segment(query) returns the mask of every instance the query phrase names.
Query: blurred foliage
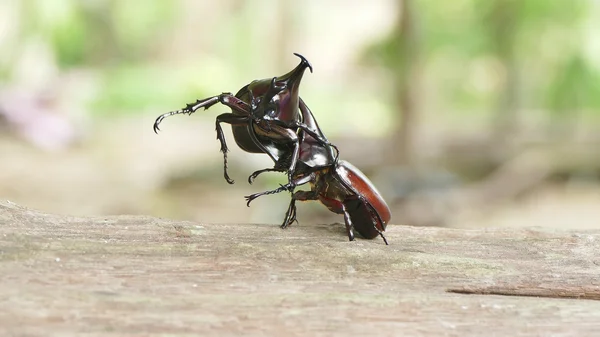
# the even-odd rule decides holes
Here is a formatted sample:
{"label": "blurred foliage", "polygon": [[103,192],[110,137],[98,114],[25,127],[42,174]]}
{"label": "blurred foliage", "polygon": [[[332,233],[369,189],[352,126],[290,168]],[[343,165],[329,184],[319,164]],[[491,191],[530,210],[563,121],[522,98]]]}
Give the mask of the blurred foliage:
{"label": "blurred foliage", "polygon": [[86,65],[104,66],[113,61],[131,63],[146,59],[156,47],[157,35],[163,33],[173,22],[176,2],[158,1],[145,2],[135,1],[95,1],[61,0],[46,1],[42,0],[24,0],[22,7],[23,27],[24,36],[32,34],[40,35],[52,43],[58,65],[63,68]]}
{"label": "blurred foliage", "polygon": [[[600,105],[598,63],[592,64],[598,59],[586,57],[586,47],[595,36],[588,36],[589,25],[594,19],[594,1],[589,0],[561,1],[533,0],[500,0],[488,1],[468,0],[446,1],[427,0],[415,2],[417,19],[420,23],[423,51],[422,56],[429,72],[436,74],[436,81],[444,103],[456,106],[459,111],[482,111],[491,105],[501,92],[500,88],[506,83],[507,59],[514,59],[526,98],[522,105],[536,109],[545,108],[550,112],[566,113],[572,110],[599,111]],[[363,56],[363,62],[389,69],[394,69],[403,64],[399,59],[402,49],[396,32],[392,32],[384,38],[370,45]],[[597,22],[592,29],[597,32]]]}
{"label": "blurred foliage", "polygon": [[[187,8],[184,1],[52,0],[24,0],[11,3],[17,8],[18,18],[12,45],[4,43],[3,48],[8,55],[0,59],[0,75],[9,82],[13,75],[12,66],[20,57],[19,46],[27,41],[42,40],[48,43],[56,64],[61,71],[84,68],[96,71],[100,78],[99,90],[93,103],[93,110],[104,115],[114,113],[136,113],[152,107],[165,107],[174,101],[186,102],[189,98],[224,90],[218,84],[234,77],[232,73],[253,69],[257,72],[267,67],[261,57],[263,43],[294,44],[286,38],[312,24],[295,14],[303,5],[272,6],[271,2],[259,1],[252,4],[234,0],[223,2],[221,14],[196,13],[199,19],[220,23],[204,31],[187,33],[198,38],[197,44],[207,44],[236,55],[236,65],[227,66],[226,62],[207,59],[171,68],[162,56],[168,54],[173,41],[185,28],[179,19]],[[542,0],[461,0],[451,1],[423,0],[415,2],[421,50],[419,55],[427,76],[434,77],[424,92],[437,98],[438,104],[453,112],[487,111],[502,99],[507,86],[513,86],[509,74],[514,67],[518,73],[522,107],[547,110],[549,117],[571,111],[594,112],[600,109],[600,81],[598,58],[586,47],[596,39],[598,7],[593,0],[554,1]],[[386,37],[365,47],[362,61],[394,72],[381,74],[402,74],[402,46],[396,32],[390,32]],[[265,28],[259,23],[267,20],[276,23]],[[163,81],[170,86],[157,86],[156,81]],[[278,29],[290,28],[283,36]]]}

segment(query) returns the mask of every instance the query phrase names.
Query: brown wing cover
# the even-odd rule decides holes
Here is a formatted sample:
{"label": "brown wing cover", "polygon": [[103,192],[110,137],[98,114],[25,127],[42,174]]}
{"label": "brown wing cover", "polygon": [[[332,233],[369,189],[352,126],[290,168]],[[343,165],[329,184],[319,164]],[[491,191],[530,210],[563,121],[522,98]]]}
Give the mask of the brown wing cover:
{"label": "brown wing cover", "polygon": [[350,163],[340,159],[336,172],[346,187],[351,189],[358,195],[362,196],[377,213],[383,222],[381,230],[384,230],[386,225],[388,224],[391,218],[391,212],[387,204],[379,192],[370,180],[360,170]]}

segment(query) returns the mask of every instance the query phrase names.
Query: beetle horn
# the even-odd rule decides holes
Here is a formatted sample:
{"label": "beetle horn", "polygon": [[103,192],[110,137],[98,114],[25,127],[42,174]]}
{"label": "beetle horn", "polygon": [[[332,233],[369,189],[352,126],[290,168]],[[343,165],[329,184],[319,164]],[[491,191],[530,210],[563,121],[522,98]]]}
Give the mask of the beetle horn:
{"label": "beetle horn", "polygon": [[311,73],[313,72],[313,70],[312,66],[308,60],[305,57],[298,53],[293,53],[293,54],[301,59],[301,64],[299,65],[304,65],[304,67],[308,67]]}
{"label": "beetle horn", "polygon": [[299,54],[294,54],[301,59],[300,63],[294,69],[287,73],[272,80],[268,91],[263,98],[263,101],[271,102],[276,95],[277,97],[277,108],[279,112],[279,118],[285,120],[293,120],[298,121],[299,97],[299,92],[300,82],[307,67],[312,71],[312,67],[306,58]]}
{"label": "beetle horn", "polygon": [[312,66],[308,60],[303,56],[297,53],[293,53],[301,59],[300,64],[291,71],[284,75],[278,77],[277,80],[279,82],[285,82],[287,86],[291,91],[291,87],[298,86],[306,68],[307,68],[312,72]]}

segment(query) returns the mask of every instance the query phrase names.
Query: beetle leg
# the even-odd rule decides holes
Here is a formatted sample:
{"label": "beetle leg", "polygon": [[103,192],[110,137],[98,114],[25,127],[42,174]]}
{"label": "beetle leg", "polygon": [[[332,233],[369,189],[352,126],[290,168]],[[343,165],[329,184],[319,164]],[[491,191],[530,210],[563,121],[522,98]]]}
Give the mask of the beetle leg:
{"label": "beetle leg", "polygon": [[[369,212],[371,213],[372,217],[376,217],[379,223],[383,225],[384,222],[378,212],[371,208],[368,208]],[[374,228],[378,233],[381,237],[386,245],[389,245],[387,240],[383,234],[383,232],[377,227],[375,223],[372,224]],[[363,197],[359,195],[359,199],[365,204],[369,204],[367,200]]]}
{"label": "beetle leg", "polygon": [[354,240],[354,236],[353,227],[350,217],[350,215],[347,210],[345,205],[342,202],[342,209],[344,216],[345,223],[347,234],[349,238],[349,241],[353,241]]}
{"label": "beetle leg", "polygon": [[253,194],[248,196],[244,196],[247,201],[247,206],[250,207],[250,203],[255,199],[261,196],[280,193],[281,192],[288,190],[288,191],[292,191],[295,187],[293,182],[284,185],[280,185],[280,187],[274,190],[271,190]]}
{"label": "beetle leg", "polygon": [[295,204],[296,199],[292,196],[288,209],[285,214],[284,221],[280,227],[280,228],[285,229],[295,221],[297,221],[296,218],[296,212],[297,210]]}
{"label": "beetle leg", "polygon": [[386,245],[389,245],[386,238],[385,237],[381,231],[379,231],[379,234],[383,240]]}
{"label": "beetle leg", "polygon": [[298,137],[295,131],[286,127],[278,125],[273,125],[271,131],[268,136],[272,138],[272,134],[279,135],[280,139],[286,140],[290,142],[294,143],[294,149],[292,154],[290,157],[290,162],[289,166],[287,170],[288,176],[288,182],[291,182],[293,180],[293,176],[297,163],[300,149],[300,145]]}
{"label": "beetle leg", "polygon": [[258,176],[259,175],[266,172],[280,172],[285,171],[277,168],[276,168],[266,168],[268,169],[264,169],[256,171],[253,173],[248,177],[248,183],[250,184],[254,183],[253,182]]}
{"label": "beetle leg", "polygon": [[336,151],[336,155],[333,163],[337,163],[339,156],[339,149],[333,144],[310,128],[309,126],[303,123],[297,122],[296,121],[295,125],[298,129],[299,128],[312,137],[320,143],[320,145],[333,147]]}
{"label": "beetle leg", "polygon": [[298,191],[293,193],[290,204],[286,213],[283,224],[280,226],[283,230],[290,225],[295,221],[297,222],[296,215],[297,210],[295,204],[295,200],[303,201],[316,200],[318,199],[318,195],[315,191],[311,190],[312,191]]}
{"label": "beetle leg", "polygon": [[245,197],[247,201],[247,206],[249,207],[251,202],[255,199],[261,196],[266,195],[276,194],[287,190],[291,192],[296,187],[308,183],[314,179],[313,175],[306,175],[291,181],[284,185],[280,185],[280,187],[276,189],[253,194]]}
{"label": "beetle leg", "polygon": [[159,116],[155,121],[154,126],[154,132],[158,134],[159,128],[159,124],[167,117],[178,114],[186,114],[190,115],[201,108],[207,109],[218,103],[224,104],[232,109],[245,115],[250,115],[250,107],[247,103],[231,94],[232,93],[223,93],[220,95],[211,97],[195,101],[197,102],[187,104],[185,108],[178,110],[169,112]]}
{"label": "beetle leg", "polygon": [[215,124],[216,125],[217,139],[220,141],[221,147],[220,151],[223,153],[224,159],[224,177],[229,184],[233,184],[235,182],[229,176],[227,170],[227,157],[228,147],[227,147],[223,130],[220,124],[221,122],[227,123],[231,125],[245,125],[248,123],[249,117],[245,116],[234,115],[233,113],[225,113],[217,116]]}
{"label": "beetle leg", "polygon": [[167,117],[178,114],[190,114],[194,112],[201,107],[205,107],[207,109],[215,104],[219,102],[219,96],[214,96],[201,100],[197,100],[196,103],[191,103],[187,104],[185,108],[178,110],[169,112],[159,116],[155,121],[154,126],[154,132],[157,133],[160,131],[159,124]]}

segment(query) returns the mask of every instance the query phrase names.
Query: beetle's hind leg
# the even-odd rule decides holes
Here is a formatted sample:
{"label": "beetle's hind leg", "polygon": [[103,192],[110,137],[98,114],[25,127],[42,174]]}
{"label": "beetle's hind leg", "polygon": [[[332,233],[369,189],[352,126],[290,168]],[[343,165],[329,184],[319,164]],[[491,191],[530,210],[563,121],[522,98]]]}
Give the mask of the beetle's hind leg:
{"label": "beetle's hind leg", "polygon": [[383,240],[386,245],[389,245],[387,240],[386,238],[381,231],[377,230],[379,231],[379,234]]}
{"label": "beetle's hind leg", "polygon": [[344,217],[346,230],[349,240],[349,241],[353,241],[354,239],[354,234],[353,225],[351,220],[350,215],[346,208],[346,207],[343,203],[342,205],[342,209]]}
{"label": "beetle's hind leg", "polygon": [[[377,218],[378,222],[379,223],[383,225],[381,226],[385,229],[383,223],[384,225],[383,219],[382,221],[381,217],[378,212],[376,212],[373,208],[369,208],[369,212],[371,213],[372,217]],[[373,227],[374,229],[379,235],[383,240],[386,245],[390,245],[389,244],[386,238],[383,233],[383,231],[378,228],[376,224],[372,222]],[[366,204],[368,203],[366,199],[362,197],[360,197],[361,201]]]}

